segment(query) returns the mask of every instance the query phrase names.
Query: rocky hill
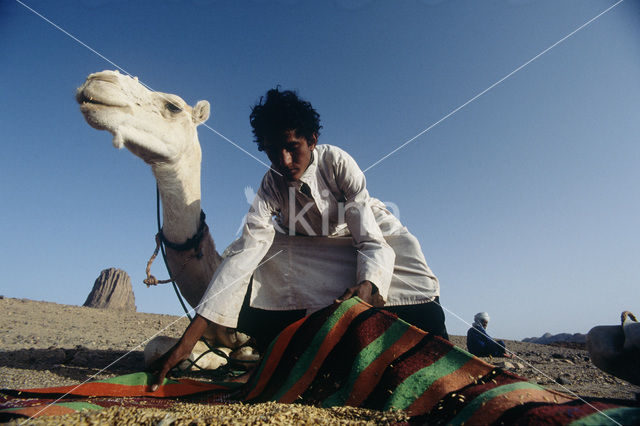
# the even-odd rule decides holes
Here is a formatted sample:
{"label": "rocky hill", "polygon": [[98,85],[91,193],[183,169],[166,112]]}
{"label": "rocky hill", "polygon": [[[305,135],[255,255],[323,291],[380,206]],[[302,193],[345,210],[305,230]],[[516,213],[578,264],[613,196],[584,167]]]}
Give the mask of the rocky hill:
{"label": "rocky hill", "polygon": [[578,333],[571,334],[569,333],[562,333],[553,335],[548,332],[539,337],[533,337],[522,339],[522,342],[542,344],[567,343],[571,343],[586,344],[586,334]]}

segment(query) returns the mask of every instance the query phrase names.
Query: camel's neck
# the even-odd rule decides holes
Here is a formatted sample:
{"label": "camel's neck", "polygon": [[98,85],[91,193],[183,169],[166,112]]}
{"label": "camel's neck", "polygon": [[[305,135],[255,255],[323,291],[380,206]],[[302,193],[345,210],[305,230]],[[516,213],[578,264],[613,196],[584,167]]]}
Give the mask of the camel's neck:
{"label": "camel's neck", "polygon": [[201,157],[198,151],[188,155],[183,155],[176,163],[166,164],[156,164],[151,167],[156,178],[162,202],[163,212],[163,234],[170,241],[177,244],[183,243],[196,233],[200,222],[201,202]]}

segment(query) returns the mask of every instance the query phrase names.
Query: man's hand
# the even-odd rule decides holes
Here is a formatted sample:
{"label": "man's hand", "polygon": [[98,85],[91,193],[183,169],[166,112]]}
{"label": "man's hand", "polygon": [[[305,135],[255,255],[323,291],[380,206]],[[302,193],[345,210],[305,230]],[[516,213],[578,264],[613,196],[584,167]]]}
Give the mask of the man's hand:
{"label": "man's hand", "polygon": [[357,296],[365,302],[377,307],[383,306],[383,302],[381,298],[375,285],[369,281],[365,280],[358,284],[345,290],[345,291],[341,297],[335,300],[336,303],[340,303],[350,298]]}
{"label": "man's hand", "polygon": [[154,393],[163,382],[167,374],[170,370],[181,362],[189,357],[193,348],[204,332],[209,324],[209,321],[197,314],[186,330],[178,343],[171,349],[151,365],[149,370],[157,376],[151,387],[151,391]]}

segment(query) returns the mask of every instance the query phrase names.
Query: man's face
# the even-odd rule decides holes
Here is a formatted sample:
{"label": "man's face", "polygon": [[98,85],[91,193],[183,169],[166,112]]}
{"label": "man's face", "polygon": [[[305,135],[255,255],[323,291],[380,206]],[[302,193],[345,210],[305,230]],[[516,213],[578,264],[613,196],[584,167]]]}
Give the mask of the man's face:
{"label": "man's face", "polygon": [[315,134],[310,142],[304,137],[297,136],[295,130],[287,130],[279,140],[268,140],[265,149],[274,169],[281,173],[287,181],[293,181],[299,179],[303,174],[309,165],[311,160],[311,153],[315,148],[317,141],[317,137]]}

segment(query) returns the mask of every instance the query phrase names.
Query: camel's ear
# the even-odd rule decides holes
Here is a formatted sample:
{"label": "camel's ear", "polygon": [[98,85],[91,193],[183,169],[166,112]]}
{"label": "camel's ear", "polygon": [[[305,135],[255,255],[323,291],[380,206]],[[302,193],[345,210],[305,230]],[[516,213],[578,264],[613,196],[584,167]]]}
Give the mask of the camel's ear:
{"label": "camel's ear", "polygon": [[192,119],[195,124],[198,125],[204,122],[209,118],[210,114],[210,105],[208,101],[202,100],[198,101],[192,111]]}

